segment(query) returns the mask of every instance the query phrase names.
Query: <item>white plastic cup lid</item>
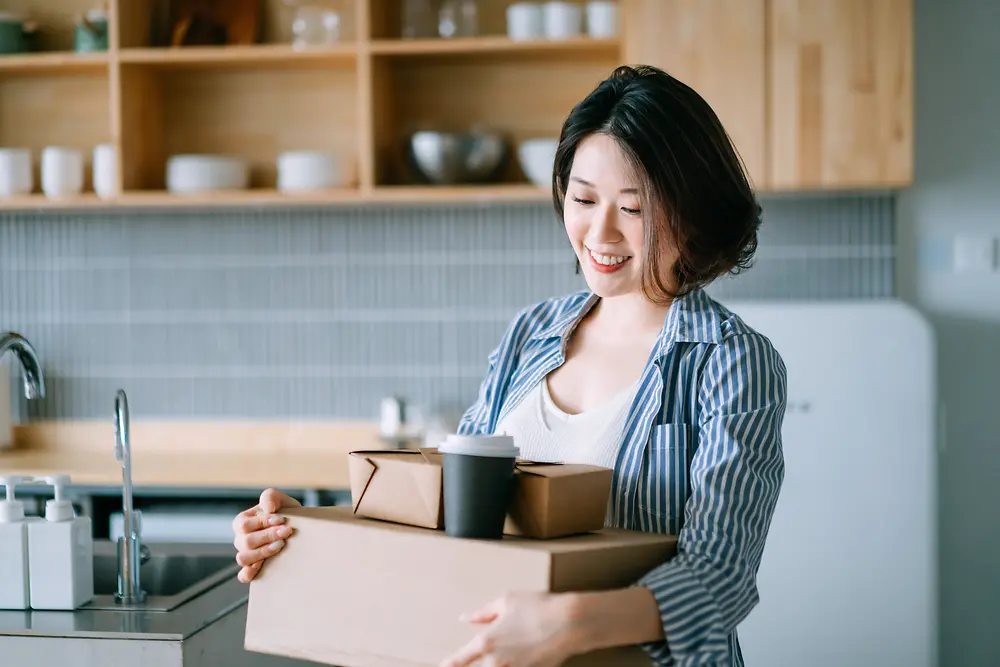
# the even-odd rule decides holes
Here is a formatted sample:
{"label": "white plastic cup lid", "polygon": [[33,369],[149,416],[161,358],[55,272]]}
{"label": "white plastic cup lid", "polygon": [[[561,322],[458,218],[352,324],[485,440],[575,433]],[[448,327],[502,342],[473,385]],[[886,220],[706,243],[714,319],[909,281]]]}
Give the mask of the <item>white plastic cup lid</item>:
{"label": "white plastic cup lid", "polygon": [[516,458],[520,450],[514,444],[513,436],[504,435],[464,435],[452,434],[438,447],[438,451],[443,454],[457,454],[505,458]]}

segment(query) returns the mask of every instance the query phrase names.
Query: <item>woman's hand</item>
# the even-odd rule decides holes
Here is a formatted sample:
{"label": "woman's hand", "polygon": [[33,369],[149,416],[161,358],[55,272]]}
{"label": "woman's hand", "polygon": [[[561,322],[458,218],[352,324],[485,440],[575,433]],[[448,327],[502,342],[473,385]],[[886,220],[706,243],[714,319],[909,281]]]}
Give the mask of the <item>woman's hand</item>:
{"label": "woman's hand", "polygon": [[504,665],[508,667],[557,667],[579,651],[578,631],[572,598],[570,594],[533,593],[519,593],[506,596],[491,603],[462,620],[483,625],[483,629],[472,641],[443,663],[443,667],[464,667],[480,662],[486,665]]}
{"label": "woman's hand", "polygon": [[234,545],[237,550],[236,560],[242,567],[237,577],[242,583],[249,583],[261,568],[265,559],[277,553],[284,545],[286,539],[292,534],[292,529],[284,524],[285,518],[275,513],[283,508],[301,506],[299,501],[275,489],[267,489],[262,493],[258,504],[242,512],[234,519],[233,526],[235,536]]}

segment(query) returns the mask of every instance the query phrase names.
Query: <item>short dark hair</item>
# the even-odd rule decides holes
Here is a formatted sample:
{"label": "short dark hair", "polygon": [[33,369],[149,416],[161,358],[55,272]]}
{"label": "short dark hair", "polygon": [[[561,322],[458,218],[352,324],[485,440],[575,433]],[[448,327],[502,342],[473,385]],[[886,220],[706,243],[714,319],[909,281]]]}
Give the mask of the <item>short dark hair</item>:
{"label": "short dark hair", "polygon": [[[561,220],[575,151],[582,140],[595,133],[602,133],[615,140],[641,180],[640,187],[645,233],[642,290],[652,301],[663,304],[706,285],[725,273],[735,274],[750,267],[757,248],[757,234],[761,221],[761,209],[735,146],[710,105],[690,87],[655,66],[620,66],[571,110],[562,128],[553,169],[553,202]],[[660,267],[664,243],[673,243],[679,256],[666,279]]]}

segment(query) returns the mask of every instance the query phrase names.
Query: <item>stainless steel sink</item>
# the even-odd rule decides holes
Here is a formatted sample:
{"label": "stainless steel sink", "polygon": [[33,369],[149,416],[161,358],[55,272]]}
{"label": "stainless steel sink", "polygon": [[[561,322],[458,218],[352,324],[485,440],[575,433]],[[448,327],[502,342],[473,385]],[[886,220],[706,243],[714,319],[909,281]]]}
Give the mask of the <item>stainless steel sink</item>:
{"label": "stainless steel sink", "polygon": [[114,595],[118,587],[118,563],[114,543],[100,541],[95,543],[94,566],[94,579],[95,597],[83,609],[98,610],[119,610],[170,611],[235,576],[239,569],[232,546],[196,544],[148,544],[151,557],[140,566],[141,587],[148,595],[144,602],[132,604],[123,604],[116,601]]}

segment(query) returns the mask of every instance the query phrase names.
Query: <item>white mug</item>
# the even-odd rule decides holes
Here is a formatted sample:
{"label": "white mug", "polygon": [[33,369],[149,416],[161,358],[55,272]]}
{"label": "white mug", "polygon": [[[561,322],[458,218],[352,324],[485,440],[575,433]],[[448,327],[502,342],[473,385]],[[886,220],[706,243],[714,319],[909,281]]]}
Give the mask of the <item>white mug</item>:
{"label": "white mug", "polygon": [[590,37],[597,38],[614,38],[618,32],[618,6],[616,2],[609,0],[595,0],[587,3],[586,10],[587,32]]}
{"label": "white mug", "polygon": [[84,178],[84,162],[82,152],[76,149],[64,147],[50,146],[42,151],[41,172],[42,190],[49,198],[56,198],[77,195],[82,191]]}
{"label": "white mug", "polygon": [[96,194],[102,199],[109,199],[115,195],[117,188],[115,181],[117,176],[117,159],[114,144],[102,144],[95,147],[93,152],[92,165],[93,187]]}
{"label": "white mug", "polygon": [[509,6],[506,11],[507,33],[509,39],[517,41],[523,41],[543,38],[545,31],[545,20],[542,6],[538,3],[528,2],[519,2]]}
{"label": "white mug", "polygon": [[9,197],[30,194],[34,186],[33,179],[33,169],[31,151],[25,148],[1,148],[0,153],[0,197]]}
{"label": "white mug", "polygon": [[575,38],[581,34],[583,14],[581,6],[572,2],[558,1],[544,3],[544,21],[545,35],[548,39],[559,40]]}

